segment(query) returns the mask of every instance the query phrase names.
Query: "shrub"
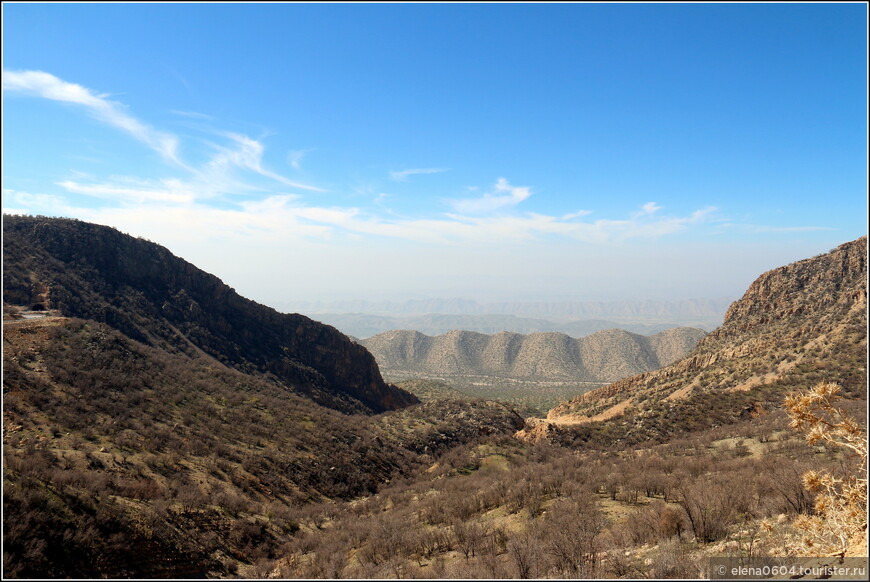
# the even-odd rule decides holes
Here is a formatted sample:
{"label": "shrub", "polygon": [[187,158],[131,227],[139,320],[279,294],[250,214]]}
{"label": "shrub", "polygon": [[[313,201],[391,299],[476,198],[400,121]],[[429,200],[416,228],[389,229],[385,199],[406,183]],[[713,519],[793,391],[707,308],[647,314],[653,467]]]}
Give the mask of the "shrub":
{"label": "shrub", "polygon": [[822,442],[845,448],[851,453],[852,461],[851,471],[845,477],[838,477],[826,471],[807,471],[803,477],[804,486],[809,490],[817,493],[815,504],[816,516],[800,515],[793,524],[801,534],[796,548],[799,552],[819,555],[844,554],[851,542],[867,528],[867,436],[856,421],[835,404],[839,399],[840,386],[833,383],[820,382],[807,393],[789,395],[785,401],[785,407],[792,420],[790,426],[806,433],[807,443],[811,445]]}

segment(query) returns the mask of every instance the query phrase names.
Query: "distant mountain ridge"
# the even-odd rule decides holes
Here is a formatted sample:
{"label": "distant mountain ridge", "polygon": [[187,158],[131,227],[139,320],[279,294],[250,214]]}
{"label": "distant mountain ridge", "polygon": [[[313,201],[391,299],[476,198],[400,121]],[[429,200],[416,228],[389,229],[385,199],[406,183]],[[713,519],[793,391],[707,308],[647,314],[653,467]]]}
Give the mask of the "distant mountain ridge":
{"label": "distant mountain ridge", "polygon": [[525,317],[584,319],[639,317],[669,318],[679,322],[688,319],[720,320],[734,298],[692,299],[670,301],[650,300],[586,301],[522,301],[480,302],[470,299],[459,298],[441,299],[437,298],[401,301],[304,301],[286,302],[277,307],[291,307],[296,311],[310,313],[360,313],[390,315],[417,315],[434,314],[457,315],[513,315]]}
{"label": "distant mountain ridge", "polygon": [[573,338],[561,333],[537,333],[526,335],[504,332],[492,335],[456,330],[434,337],[407,330],[387,332],[361,341],[372,353],[384,371],[413,372],[430,375],[479,375],[528,380],[567,380],[591,382],[610,381],[661,367],[679,358],[692,349],[705,334],[703,330],[692,328],[674,328],[648,337],[616,329],[600,331],[583,338]]}
{"label": "distant mountain ridge", "polygon": [[525,334],[540,332],[559,332],[574,337],[582,337],[599,331],[616,328],[643,335],[650,335],[676,327],[702,327],[708,332],[717,326],[708,324],[682,325],[673,322],[651,323],[620,323],[601,319],[559,320],[525,317],[508,314],[454,314],[432,313],[418,316],[384,315],[365,313],[312,313],[311,317],[335,327],[345,333],[360,338],[366,338],[389,331],[398,330],[411,330],[433,336],[443,334],[456,329],[491,334],[503,331]]}
{"label": "distant mountain ridge", "polygon": [[114,229],[77,220],[39,217],[3,216],[4,269],[4,302],[57,309],[64,315],[105,323],[138,341],[167,350],[211,357],[243,372],[265,374],[318,403],[346,412],[379,412],[396,409],[419,402],[414,395],[384,382],[373,357],[364,348],[333,328],[297,314],[284,314],[242,297],[218,279],[179,258],[155,243],[125,235]]}

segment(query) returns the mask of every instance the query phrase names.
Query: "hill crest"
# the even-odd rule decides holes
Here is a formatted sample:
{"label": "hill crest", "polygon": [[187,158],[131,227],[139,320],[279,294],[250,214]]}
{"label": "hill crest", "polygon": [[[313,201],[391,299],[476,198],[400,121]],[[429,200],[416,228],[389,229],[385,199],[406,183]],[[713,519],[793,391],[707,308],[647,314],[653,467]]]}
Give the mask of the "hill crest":
{"label": "hill crest", "polygon": [[410,330],[394,330],[361,341],[373,354],[383,370],[451,375],[481,375],[520,379],[569,380],[592,382],[610,381],[663,366],[682,356],[704,336],[704,331],[694,328],[677,328],[649,336],[644,336],[618,329],[603,330],[582,338],[573,338],[560,332],[541,332],[525,335],[509,332],[501,332],[491,335],[457,329],[434,337]]}
{"label": "hill crest", "polygon": [[729,308],[723,325],[709,334],[685,357],[662,369],[630,377],[590,391],[550,410],[546,420],[559,424],[573,424],[613,418],[628,414],[656,416],[648,411],[671,408],[679,402],[706,394],[743,392],[768,387],[776,394],[791,387],[799,387],[815,377],[842,382],[848,391],[865,390],[854,382],[865,373],[867,286],[867,236],[841,245],[827,253],[765,272],[753,282],[742,297]]}
{"label": "hill crest", "polygon": [[384,382],[373,357],[362,347],[333,328],[297,314],[283,314],[241,296],[216,277],[201,270],[155,243],[131,237],[112,228],[71,219],[16,216],[4,216],[4,299],[7,303],[55,309],[64,315],[105,323],[137,341],[169,351],[211,358],[244,372],[263,374],[325,406],[348,412],[380,412],[399,408],[419,402],[413,395]]}

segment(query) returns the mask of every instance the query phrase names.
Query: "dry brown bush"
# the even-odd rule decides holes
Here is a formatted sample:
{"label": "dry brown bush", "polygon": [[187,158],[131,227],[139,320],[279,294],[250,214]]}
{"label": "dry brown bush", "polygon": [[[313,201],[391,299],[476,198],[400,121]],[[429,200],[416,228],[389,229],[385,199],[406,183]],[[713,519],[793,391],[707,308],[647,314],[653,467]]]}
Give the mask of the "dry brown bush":
{"label": "dry brown bush", "polygon": [[841,400],[839,384],[821,382],[814,386],[809,392],[789,395],[785,401],[785,407],[792,420],[790,426],[806,433],[807,444],[825,443],[846,449],[850,467],[846,476],[837,476],[827,471],[809,471],[804,474],[803,481],[805,487],[816,494],[815,515],[801,515],[794,521],[794,525],[801,535],[794,548],[800,553],[814,555],[844,554],[847,548],[867,528],[867,439],[865,430],[861,428],[856,420],[844,412],[836,403]]}

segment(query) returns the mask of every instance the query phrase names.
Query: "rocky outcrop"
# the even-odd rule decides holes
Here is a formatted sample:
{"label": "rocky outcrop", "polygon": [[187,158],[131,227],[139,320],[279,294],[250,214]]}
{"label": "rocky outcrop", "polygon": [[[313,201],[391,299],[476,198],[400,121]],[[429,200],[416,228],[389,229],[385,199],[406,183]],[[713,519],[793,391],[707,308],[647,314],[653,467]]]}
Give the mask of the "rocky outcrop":
{"label": "rocky outcrop", "polygon": [[[779,383],[783,388],[800,386],[814,378],[818,370],[826,370],[829,380],[842,382],[852,392],[863,390],[863,356],[866,346],[867,237],[862,237],[816,257],[800,261],[762,274],[729,309],[723,325],[704,337],[692,351],[671,365],[658,370],[626,378],[586,393],[552,409],[546,418],[554,422],[573,422],[604,417],[610,411],[642,413],[640,409],[665,401],[672,406],[690,396],[712,391],[743,391]],[[639,400],[645,403],[641,406],[634,405]]]}
{"label": "rocky outcrop", "polygon": [[333,328],[297,314],[283,314],[245,298],[216,278],[151,242],[128,236],[111,228],[75,220],[10,216],[4,218],[4,294],[9,302],[29,302],[40,296],[64,315],[102,322],[145,344],[195,356],[208,356],[242,371],[264,373],[321,404],[347,412],[378,412],[400,408],[419,402],[415,396],[383,381],[375,360],[368,351]]}
{"label": "rocky outcrop", "polygon": [[726,313],[723,325],[711,335],[715,338],[731,337],[757,326],[768,325],[794,317],[809,316],[814,312],[843,308],[847,310],[857,303],[866,302],[867,252],[867,236],[842,245],[830,252],[766,272],[753,282],[741,299],[733,303]]}

